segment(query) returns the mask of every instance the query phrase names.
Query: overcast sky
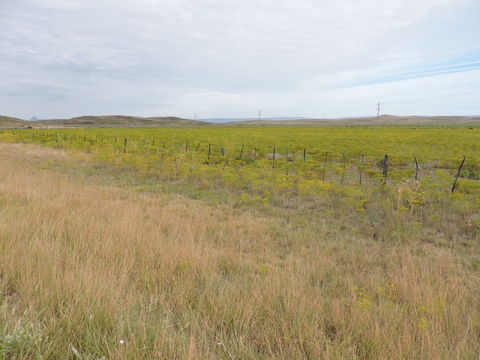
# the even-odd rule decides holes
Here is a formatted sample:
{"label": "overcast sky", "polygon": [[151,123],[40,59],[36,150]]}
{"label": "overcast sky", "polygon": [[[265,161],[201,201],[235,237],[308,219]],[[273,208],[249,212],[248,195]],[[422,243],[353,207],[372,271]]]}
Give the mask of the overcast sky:
{"label": "overcast sky", "polygon": [[112,0],[0,0],[0,114],[25,118],[66,118],[81,115],[122,114],[145,116],[175,115],[190,118],[255,116],[260,108],[265,117],[276,116],[332,117],[373,115],[378,100],[382,103],[382,113],[402,115],[419,114],[439,115],[480,114],[480,0],[474,0]]}

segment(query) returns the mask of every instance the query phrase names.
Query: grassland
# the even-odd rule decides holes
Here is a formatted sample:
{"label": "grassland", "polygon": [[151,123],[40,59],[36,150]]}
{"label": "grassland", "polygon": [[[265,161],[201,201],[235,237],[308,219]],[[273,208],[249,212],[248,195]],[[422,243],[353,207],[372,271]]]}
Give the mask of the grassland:
{"label": "grassland", "polygon": [[[10,131],[0,134],[0,305],[0,358],[33,359],[381,359],[477,359],[480,351],[480,243],[480,188],[478,178],[480,133],[478,129],[402,128],[269,128],[211,129]],[[455,192],[451,194],[452,181],[463,155],[467,159]],[[385,180],[382,161],[384,153],[390,155],[390,170]],[[421,163],[418,182],[414,180],[413,152]]]}

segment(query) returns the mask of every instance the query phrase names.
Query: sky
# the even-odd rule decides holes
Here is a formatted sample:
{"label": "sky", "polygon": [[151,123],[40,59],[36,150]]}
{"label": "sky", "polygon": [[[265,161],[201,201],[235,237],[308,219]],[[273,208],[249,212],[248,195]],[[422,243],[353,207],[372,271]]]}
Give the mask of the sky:
{"label": "sky", "polygon": [[34,116],[41,119],[66,118],[83,115],[123,114],[141,116],[178,116],[189,118],[255,117],[260,109],[265,117],[287,116],[331,118],[375,115],[378,100],[383,114],[404,115],[480,115],[480,0],[187,0],[0,0],[0,114],[28,119]]}

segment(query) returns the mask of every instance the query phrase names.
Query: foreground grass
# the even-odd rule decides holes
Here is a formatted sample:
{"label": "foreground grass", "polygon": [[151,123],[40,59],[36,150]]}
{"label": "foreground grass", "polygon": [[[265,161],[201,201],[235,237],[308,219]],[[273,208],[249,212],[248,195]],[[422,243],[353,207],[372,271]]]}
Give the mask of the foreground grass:
{"label": "foreground grass", "polygon": [[428,242],[419,237],[389,242],[375,240],[365,232],[354,231],[348,224],[349,209],[336,209],[344,216],[306,221],[246,207],[236,208],[227,203],[209,204],[173,194],[143,193],[94,178],[87,181],[46,169],[39,171],[37,163],[53,159],[66,163],[75,161],[61,151],[28,145],[0,144],[0,359],[386,359],[477,359],[480,349],[480,299],[480,260],[477,242],[462,239],[457,231],[452,231],[447,243]]}

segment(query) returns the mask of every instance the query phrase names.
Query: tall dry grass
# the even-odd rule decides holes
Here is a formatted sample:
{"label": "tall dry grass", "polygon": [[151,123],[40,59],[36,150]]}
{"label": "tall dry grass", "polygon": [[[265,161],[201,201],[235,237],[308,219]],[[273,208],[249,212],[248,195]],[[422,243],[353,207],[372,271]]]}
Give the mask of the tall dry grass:
{"label": "tall dry grass", "polygon": [[480,351],[479,257],[457,247],[442,247],[416,242],[390,244],[345,231],[341,223],[320,222],[304,225],[223,205],[214,206],[175,195],[144,194],[124,188],[84,181],[37,167],[39,161],[58,158],[68,161],[68,155],[54,150],[25,145],[0,144],[0,359],[359,359],[477,359]]}

